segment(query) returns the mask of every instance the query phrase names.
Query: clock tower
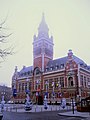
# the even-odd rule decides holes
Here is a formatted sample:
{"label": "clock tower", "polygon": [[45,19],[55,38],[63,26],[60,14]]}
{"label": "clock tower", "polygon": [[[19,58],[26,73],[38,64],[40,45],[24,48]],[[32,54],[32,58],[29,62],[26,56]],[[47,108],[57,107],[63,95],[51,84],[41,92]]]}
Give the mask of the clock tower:
{"label": "clock tower", "polygon": [[38,67],[42,70],[40,71],[44,71],[44,69],[49,61],[50,60],[54,59],[53,58],[53,45],[54,47],[53,41],[53,37],[51,37],[53,36],[49,37],[49,29],[45,21],[45,17],[43,13],[41,23],[39,24],[38,31],[38,35],[36,35],[38,36],[34,35],[33,40],[33,64],[34,68],[37,67]]}

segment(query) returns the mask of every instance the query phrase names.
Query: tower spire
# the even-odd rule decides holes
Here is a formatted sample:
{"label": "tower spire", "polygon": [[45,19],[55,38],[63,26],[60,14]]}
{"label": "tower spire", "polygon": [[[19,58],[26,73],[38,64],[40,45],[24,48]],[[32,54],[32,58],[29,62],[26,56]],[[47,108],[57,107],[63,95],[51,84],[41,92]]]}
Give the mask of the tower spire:
{"label": "tower spire", "polygon": [[45,22],[45,15],[43,11],[42,16],[42,22]]}
{"label": "tower spire", "polygon": [[49,30],[47,25],[45,21],[45,17],[44,13],[42,13],[42,17],[41,22],[39,25],[38,30],[38,35],[41,36],[42,36],[42,34],[46,36],[48,36],[48,32]]}

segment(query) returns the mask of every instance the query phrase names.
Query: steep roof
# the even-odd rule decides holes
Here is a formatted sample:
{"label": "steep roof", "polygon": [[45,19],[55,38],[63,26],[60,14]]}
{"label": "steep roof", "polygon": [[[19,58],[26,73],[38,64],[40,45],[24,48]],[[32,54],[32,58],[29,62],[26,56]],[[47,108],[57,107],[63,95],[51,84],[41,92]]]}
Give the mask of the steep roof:
{"label": "steep roof", "polygon": [[[58,69],[63,69],[65,67],[66,63],[68,60],[68,56],[60,58],[57,59],[51,60],[50,60],[47,65],[46,68],[45,72],[52,71],[54,71]],[[81,65],[82,63],[85,67],[86,63],[84,61],[77,57],[73,55],[73,59],[76,63]]]}
{"label": "steep roof", "polygon": [[[47,65],[45,69],[45,72],[55,71],[61,69],[65,68],[66,63],[68,60],[68,56],[64,56],[66,57],[57,58],[59,59],[50,60]],[[33,70],[33,66],[26,67],[24,66],[18,73],[20,78],[20,76],[25,76],[30,75],[31,77]],[[80,64],[80,66],[86,69],[90,70],[90,66],[87,65],[84,61],[77,57],[73,55],[73,60],[78,64]]]}
{"label": "steep roof", "polygon": [[75,56],[73,56],[73,60],[78,64],[86,64],[84,61],[79,58]]}
{"label": "steep roof", "polygon": [[26,67],[24,66],[18,74],[19,77],[26,77],[24,76],[28,77],[26,76],[32,76],[33,66]]}
{"label": "steep roof", "polygon": [[53,59],[55,60],[50,60],[47,65],[48,67],[51,66],[49,67],[61,64],[65,64],[67,60],[67,57],[61,57],[63,58]]}
{"label": "steep roof", "polygon": [[19,73],[24,73],[30,71],[34,70],[33,69],[33,66],[25,67],[27,66],[23,67]]}
{"label": "steep roof", "polygon": [[[51,60],[50,60],[47,65],[47,66],[51,65],[62,64],[66,64],[67,60],[68,60],[68,56],[60,58],[57,59]],[[73,56],[73,60],[78,64],[85,63],[84,61],[79,58],[75,56]]]}

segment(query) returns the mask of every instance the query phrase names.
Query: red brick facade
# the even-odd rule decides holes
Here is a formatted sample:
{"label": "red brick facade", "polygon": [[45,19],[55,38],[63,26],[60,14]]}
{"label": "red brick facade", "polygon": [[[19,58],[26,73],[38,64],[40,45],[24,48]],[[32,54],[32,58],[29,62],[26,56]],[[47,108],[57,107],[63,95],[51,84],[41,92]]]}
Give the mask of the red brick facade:
{"label": "red brick facade", "polygon": [[[44,97],[46,94],[49,102],[54,100],[54,102],[60,102],[61,98],[63,97],[67,99],[67,102],[70,102],[71,98],[74,98],[76,101],[77,96],[79,96],[82,98],[88,96],[90,93],[90,66],[89,66],[83,61],[77,57],[73,55],[72,51],[70,49],[67,56],[62,58],[56,59],[54,61],[53,56],[53,46],[54,46],[52,37],[50,38],[48,34],[49,29],[48,28],[46,22],[45,24],[44,15],[43,17],[38,30],[38,34],[37,38],[34,34],[33,47],[33,66],[27,67],[23,67],[23,68],[19,73],[17,69],[15,69],[15,72],[12,78],[12,89],[16,89],[17,91],[17,95],[15,98],[16,102],[24,102],[26,96],[27,90],[30,95],[31,98],[35,103],[37,95],[41,95]],[[42,29],[44,28],[45,30]]]}

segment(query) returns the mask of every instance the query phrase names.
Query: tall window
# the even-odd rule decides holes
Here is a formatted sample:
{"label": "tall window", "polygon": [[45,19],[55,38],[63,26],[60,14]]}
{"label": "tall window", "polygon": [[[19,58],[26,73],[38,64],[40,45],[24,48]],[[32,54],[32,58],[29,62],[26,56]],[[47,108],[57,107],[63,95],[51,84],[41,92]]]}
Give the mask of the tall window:
{"label": "tall window", "polygon": [[80,78],[80,83],[82,87],[83,85],[83,75],[81,75]]}
{"label": "tall window", "polygon": [[19,93],[21,90],[21,84],[19,82]]}
{"label": "tall window", "polygon": [[49,83],[48,80],[46,80],[44,81],[44,85],[45,91],[47,89],[48,91],[49,87]]}
{"label": "tall window", "polygon": [[53,79],[49,79],[49,88],[52,88],[52,83]]}
{"label": "tall window", "polygon": [[24,83],[22,83],[22,91],[24,91]]}
{"label": "tall window", "polygon": [[89,88],[90,88],[90,78],[87,78],[87,82],[89,83],[87,83]]}
{"label": "tall window", "polygon": [[87,85],[86,80],[86,76],[84,76],[84,82],[85,88]]}
{"label": "tall window", "polygon": [[55,88],[59,87],[57,86],[58,80],[58,78],[55,78],[54,80]]}
{"label": "tall window", "polygon": [[25,83],[25,92],[27,89],[27,83]]}
{"label": "tall window", "polygon": [[31,90],[31,80],[29,83],[29,90]]}
{"label": "tall window", "polygon": [[60,77],[60,83],[61,87],[64,87],[64,77]]}
{"label": "tall window", "polygon": [[69,87],[73,87],[74,83],[73,85],[73,77],[69,77],[68,80],[68,85]]}

